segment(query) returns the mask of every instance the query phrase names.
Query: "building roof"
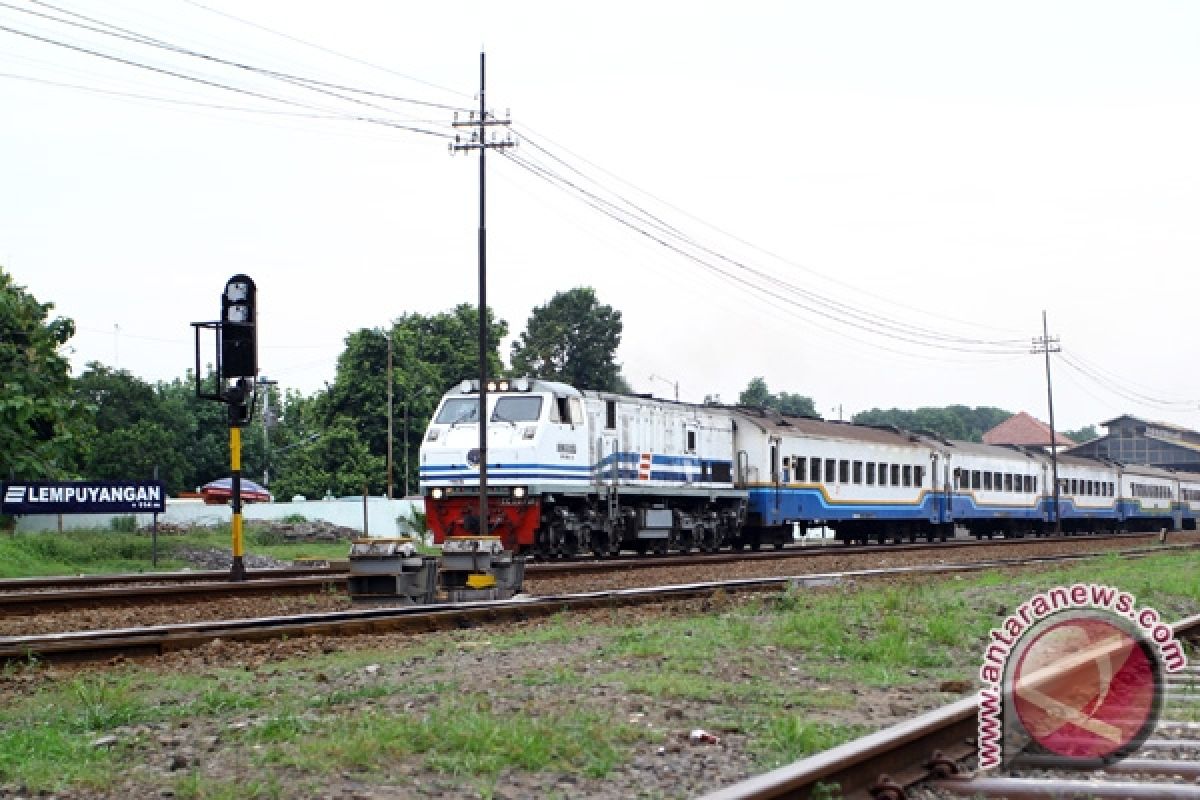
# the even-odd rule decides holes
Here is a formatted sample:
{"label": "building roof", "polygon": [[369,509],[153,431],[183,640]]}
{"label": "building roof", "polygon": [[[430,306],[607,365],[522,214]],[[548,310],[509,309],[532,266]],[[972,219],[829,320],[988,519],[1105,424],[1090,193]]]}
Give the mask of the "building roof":
{"label": "building roof", "polygon": [[[1016,414],[983,434],[983,443],[994,445],[1006,444],[1045,447],[1051,446],[1051,432],[1049,426],[1023,411]],[[1055,443],[1061,446],[1071,447],[1077,445],[1074,441],[1056,432]]]}

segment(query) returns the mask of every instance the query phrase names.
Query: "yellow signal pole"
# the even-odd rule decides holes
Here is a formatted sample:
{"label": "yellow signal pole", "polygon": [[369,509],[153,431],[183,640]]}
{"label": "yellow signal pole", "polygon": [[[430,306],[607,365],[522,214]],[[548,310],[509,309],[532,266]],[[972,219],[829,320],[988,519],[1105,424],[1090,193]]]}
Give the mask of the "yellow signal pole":
{"label": "yellow signal pole", "polygon": [[241,429],[237,424],[231,424],[230,429],[231,472],[232,532],[232,551],[231,580],[238,581],[245,580],[245,572],[243,542],[243,527],[240,486],[241,470]]}

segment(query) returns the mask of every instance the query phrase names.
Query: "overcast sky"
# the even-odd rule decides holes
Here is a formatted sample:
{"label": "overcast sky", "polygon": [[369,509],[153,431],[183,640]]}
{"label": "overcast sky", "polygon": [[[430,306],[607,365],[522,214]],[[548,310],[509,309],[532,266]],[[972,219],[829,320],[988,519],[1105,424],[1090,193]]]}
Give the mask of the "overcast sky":
{"label": "overcast sky", "polygon": [[[225,279],[243,271],[258,283],[261,371],[284,386],[310,393],[331,380],[346,334],[412,312],[433,313],[476,300],[477,156],[447,152],[454,110],[477,107],[480,50],[487,50],[487,105],[501,116],[510,108],[516,150],[488,153],[489,303],[518,335],[532,310],[562,290],[588,285],[623,314],[626,329],[618,357],[634,389],[698,402],[711,393],[732,402],[752,377],[763,376],[771,390],[809,394],[826,417],[878,407],[990,405],[1047,417],[1044,360],[1028,352],[1045,310],[1064,351],[1053,358],[1056,422],[1067,430],[1129,413],[1200,429],[1196,269],[1200,257],[1200,4],[1185,2],[775,2],[439,3],[189,0],[3,0],[0,11],[0,262],[31,292],[79,325],[70,353],[77,370],[93,359],[156,381],[180,376],[194,363],[191,322],[215,319]],[[245,67],[333,83],[316,92]],[[133,33],[209,57],[180,54],[130,40]],[[62,17],[125,39],[23,12]]]}

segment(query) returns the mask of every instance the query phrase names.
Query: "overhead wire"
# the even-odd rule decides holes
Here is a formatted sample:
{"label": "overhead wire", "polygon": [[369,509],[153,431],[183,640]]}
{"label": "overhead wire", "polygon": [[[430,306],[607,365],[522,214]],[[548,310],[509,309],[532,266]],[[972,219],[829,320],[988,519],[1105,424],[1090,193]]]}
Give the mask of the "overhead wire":
{"label": "overhead wire", "polygon": [[[825,274],[811,267],[794,261],[757,245],[668,202],[657,196],[640,188],[598,165],[555,142],[557,147],[595,169],[654,201],[741,245],[748,247],[788,266],[808,273],[816,277],[855,292],[892,305],[958,324],[989,328],[993,330],[1016,333],[1010,329],[985,326],[935,313],[926,308],[915,308],[875,294],[863,288]],[[514,126],[522,141],[531,145],[576,174],[598,184],[595,180],[549,150],[523,131],[531,129],[526,126]]]}
{"label": "overhead wire", "polygon": [[[1024,352],[1006,342],[995,342],[942,335],[919,328],[899,324],[863,313],[846,304],[803,289],[686,238],[681,239],[670,227],[633,214],[549,169],[506,151],[504,156],[534,175],[575,193],[585,203],[606,216],[679,255],[715,273],[789,305],[797,305],[819,316],[846,326],[867,329],[921,346],[954,351],[984,354],[1009,355]],[[748,279],[730,268],[746,273],[767,286]],[[787,296],[776,289],[781,289],[800,298]],[[724,262],[728,267],[717,265],[714,260]]]}
{"label": "overhead wire", "polygon": [[[216,89],[322,114],[329,114],[344,120],[360,121],[415,133],[449,139],[453,137],[450,126],[446,125],[447,131],[430,130],[383,117],[350,112],[309,103],[190,74],[173,69],[144,62],[85,46],[0,24],[0,31],[138,69],[155,73]],[[343,100],[347,99],[331,91],[298,83],[297,87],[329,94]],[[270,71],[260,71],[260,75],[290,82],[290,77],[283,73],[271,76]],[[390,110],[371,103],[365,103],[387,113]],[[0,6],[14,8],[9,3],[0,2]]]}
{"label": "overhead wire", "polygon": [[[55,5],[44,0],[28,0],[37,5],[83,20],[90,24],[86,24],[14,6],[6,2],[0,2],[0,6],[53,21],[128,41],[158,48],[171,52],[276,79],[314,90],[348,92],[374,98],[438,109],[451,112],[470,110],[462,106],[456,106],[394,95],[373,90],[359,88],[252,65],[202,52],[178,45],[76,12]],[[338,94],[333,94],[343,99],[354,100]],[[391,110],[376,106],[371,106],[383,110]]]}
{"label": "overhead wire", "polygon": [[442,91],[469,99],[471,95],[430,82],[377,64],[372,62],[337,51],[248,20],[229,13],[212,8],[194,0],[183,0],[181,1],[208,12],[287,40],[354,63],[374,69]]}

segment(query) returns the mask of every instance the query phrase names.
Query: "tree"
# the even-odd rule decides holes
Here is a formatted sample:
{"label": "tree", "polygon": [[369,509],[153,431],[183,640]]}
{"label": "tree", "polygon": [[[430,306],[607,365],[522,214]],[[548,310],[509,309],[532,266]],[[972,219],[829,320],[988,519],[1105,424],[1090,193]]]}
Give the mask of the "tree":
{"label": "tree", "polygon": [[740,393],[738,401],[739,405],[773,409],[786,414],[811,417],[820,419],[812,399],[806,396],[785,392],[775,395],[770,392],[765,381],[760,375],[750,381],[745,389]]}
{"label": "tree", "polygon": [[[408,416],[410,485],[416,482],[417,451],[429,418],[443,392],[452,385],[479,375],[478,316],[475,306],[460,304],[451,311],[433,315],[405,314],[394,321],[390,330],[362,329],[348,335],[344,352],[339,356],[335,382],[314,399],[315,426],[319,431],[345,422],[351,425],[369,454],[380,459],[381,466],[377,475],[367,477],[371,493],[382,493],[387,485],[386,465],[388,422],[387,352],[389,336],[393,346],[393,432],[394,484],[403,485],[404,443],[401,439],[405,412]],[[489,375],[498,376],[504,372],[497,347],[508,331],[506,322],[496,320],[488,309]],[[335,466],[325,463],[314,474],[323,474]]]}
{"label": "tree", "polygon": [[577,388],[619,392],[628,390],[628,385],[621,376],[620,365],[615,362],[616,351],[620,344],[623,327],[621,312],[598,302],[594,288],[582,287],[558,293],[547,303],[534,309],[519,340],[513,343],[511,353],[512,373],[517,376],[524,375],[566,383]]}
{"label": "tree", "polygon": [[1063,435],[1077,443],[1083,443],[1088,442],[1094,439],[1099,438],[1099,434],[1094,425],[1089,425],[1080,429],[1063,433]]}
{"label": "tree", "polygon": [[176,433],[187,426],[186,420],[168,419],[168,409],[157,389],[124,370],[114,370],[93,361],[73,383],[75,398],[88,412],[86,444],[80,448],[78,471],[87,478],[96,480],[149,479],[157,467],[169,493],[188,488],[184,483],[188,462],[187,440]]}
{"label": "tree", "polygon": [[8,272],[0,267],[0,480],[11,476],[29,479],[65,477],[69,473],[81,441],[77,434],[82,415],[72,396],[69,363],[59,351],[74,334],[74,321],[62,317],[48,318],[54,304],[39,302],[21,286],[17,286]]}
{"label": "tree", "polygon": [[952,440],[980,442],[984,433],[1012,416],[1011,412],[992,407],[971,408],[964,405],[954,405],[945,407],[922,407],[915,410],[903,410],[894,408],[889,410],[873,409],[855,415],[853,420],[856,424],[890,426],[912,431],[924,431]]}

